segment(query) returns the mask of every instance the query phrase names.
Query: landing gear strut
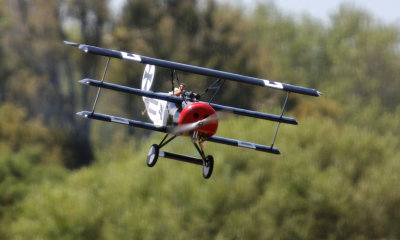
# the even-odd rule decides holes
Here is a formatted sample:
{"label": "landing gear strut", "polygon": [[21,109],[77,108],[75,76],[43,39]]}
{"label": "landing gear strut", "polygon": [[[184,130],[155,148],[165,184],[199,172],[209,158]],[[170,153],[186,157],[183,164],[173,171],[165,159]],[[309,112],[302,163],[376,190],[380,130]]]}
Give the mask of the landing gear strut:
{"label": "landing gear strut", "polygon": [[194,145],[197,150],[202,158],[203,162],[203,177],[206,179],[210,178],[213,171],[214,161],[213,157],[211,155],[207,156],[206,157],[202,146],[202,140],[199,140],[199,143],[193,142]]}
{"label": "landing gear strut", "polygon": [[173,140],[177,136],[174,136],[167,140],[168,133],[164,138],[159,145],[153,144],[150,148],[147,155],[147,165],[152,168],[157,162],[158,158],[161,157],[175,160],[194,164],[203,166],[203,177],[208,180],[212,175],[214,164],[214,160],[211,155],[205,156],[203,149],[198,146],[202,144],[199,141],[199,145],[195,143],[194,144],[201,156],[201,159],[179,154],[172,153],[161,151],[160,149]]}

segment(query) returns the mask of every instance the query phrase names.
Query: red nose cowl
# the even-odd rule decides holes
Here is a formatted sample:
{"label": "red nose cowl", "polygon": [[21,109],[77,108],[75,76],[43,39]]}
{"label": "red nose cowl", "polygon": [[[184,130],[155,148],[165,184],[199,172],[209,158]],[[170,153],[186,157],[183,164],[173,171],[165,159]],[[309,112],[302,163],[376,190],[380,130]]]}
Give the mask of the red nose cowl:
{"label": "red nose cowl", "polygon": [[[195,102],[188,105],[184,108],[180,114],[178,121],[178,125],[187,124],[193,123],[206,118],[214,114],[215,114],[215,110],[210,106],[208,104],[199,102]],[[208,123],[203,126],[196,129],[194,130],[208,137],[212,136],[216,133],[218,126],[218,120],[214,120],[214,121]]]}

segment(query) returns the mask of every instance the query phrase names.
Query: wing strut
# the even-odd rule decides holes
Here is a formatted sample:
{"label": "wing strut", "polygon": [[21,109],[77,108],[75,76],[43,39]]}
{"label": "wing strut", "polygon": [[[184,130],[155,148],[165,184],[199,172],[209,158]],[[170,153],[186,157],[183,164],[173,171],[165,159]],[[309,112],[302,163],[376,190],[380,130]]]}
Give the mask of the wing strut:
{"label": "wing strut", "polygon": [[[280,118],[282,118],[285,110],[286,106],[289,96],[290,92],[288,91],[286,95],[286,97],[284,103],[282,107]],[[276,127],[274,137],[273,136],[273,141],[271,145],[271,147],[272,149],[276,140],[277,135],[280,124],[280,122],[278,122]]]}
{"label": "wing strut", "polygon": [[[101,89],[102,89],[101,84],[98,88],[98,89],[94,103],[92,110],[92,115],[95,111],[96,105],[97,105],[98,99],[100,95]],[[102,84],[103,84],[106,74],[110,61],[111,58],[109,57],[108,56],[105,68],[102,76],[101,83]]]}
{"label": "wing strut", "polygon": [[213,94],[209,100],[208,103],[209,105],[212,102],[215,97],[219,92],[223,86],[225,82],[225,79],[221,79],[219,78],[215,81],[203,91],[200,95],[201,96],[202,96],[208,92],[209,90],[213,90],[214,91]]}
{"label": "wing strut", "polygon": [[178,76],[178,72],[174,69],[170,69],[170,73],[171,79],[172,88],[171,90],[173,94],[175,90],[175,88],[174,90],[175,87],[174,82],[176,76],[176,80],[178,85],[178,87],[181,83]]}

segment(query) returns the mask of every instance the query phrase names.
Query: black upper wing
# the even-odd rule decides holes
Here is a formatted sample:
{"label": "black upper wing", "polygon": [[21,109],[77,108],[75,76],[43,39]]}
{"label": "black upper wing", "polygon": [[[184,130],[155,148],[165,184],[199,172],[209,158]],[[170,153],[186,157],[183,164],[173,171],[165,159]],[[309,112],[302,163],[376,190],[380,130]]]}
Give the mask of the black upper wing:
{"label": "black upper wing", "polygon": [[161,67],[178,70],[191,73],[207,76],[240,82],[274,89],[308,95],[313,96],[319,96],[322,94],[314,89],[298,86],[252,77],[217,70],[170,61],[148,57],[126,52],[107,49],[93,46],[65,41],[66,45],[74,46],[87,53],[95,54],[115,58],[147,64],[149,64]]}

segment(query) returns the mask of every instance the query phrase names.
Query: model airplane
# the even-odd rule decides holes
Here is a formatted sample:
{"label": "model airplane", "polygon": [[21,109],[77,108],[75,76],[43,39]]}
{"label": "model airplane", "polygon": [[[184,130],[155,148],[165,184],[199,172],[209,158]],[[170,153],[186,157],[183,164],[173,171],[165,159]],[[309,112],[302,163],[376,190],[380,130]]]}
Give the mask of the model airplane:
{"label": "model airplane", "polygon": [[[203,177],[207,179],[212,175],[214,160],[211,155],[206,156],[203,146],[205,141],[223,144],[276,154],[281,154],[274,146],[280,123],[292,124],[297,125],[297,120],[283,115],[290,92],[319,97],[321,93],[313,89],[236,74],[195,66],[118,51],[65,41],[64,43],[71,46],[77,47],[84,52],[108,57],[101,81],[87,78],[80,80],[82,84],[98,87],[98,91],[91,111],[83,111],[76,113],[87,118],[127,125],[154,131],[162,132],[166,134],[159,144],[154,144],[150,147],[147,157],[147,165],[152,168],[160,157],[177,160],[203,166]],[[210,103],[224,84],[225,80],[229,80],[269,88],[286,92],[286,98],[280,115],[271,114]],[[223,111],[239,115],[278,122],[272,142],[270,146],[215,136],[218,126],[218,118],[216,112]],[[152,123],[144,122],[95,112],[97,102],[101,88],[142,96],[147,113]],[[114,58],[146,64],[140,89],[110,83],[103,81],[111,58]],[[206,102],[200,101],[200,95],[193,92],[185,91],[183,84],[179,84],[179,88],[174,88],[174,80],[177,71],[192,73],[216,78],[217,80],[206,89],[215,91],[210,100]],[[189,136],[200,156],[199,158],[163,151],[160,150],[178,136]],[[150,90],[154,80],[156,66],[171,69],[172,92],[166,93],[154,92]]]}

